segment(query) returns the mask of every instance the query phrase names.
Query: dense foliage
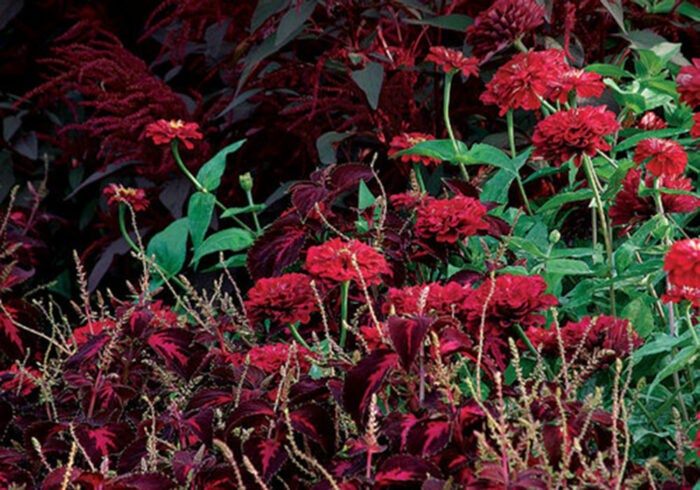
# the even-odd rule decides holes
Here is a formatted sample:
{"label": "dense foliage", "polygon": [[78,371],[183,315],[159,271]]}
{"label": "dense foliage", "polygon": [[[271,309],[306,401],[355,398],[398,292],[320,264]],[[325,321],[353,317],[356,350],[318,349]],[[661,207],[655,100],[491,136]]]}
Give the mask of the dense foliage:
{"label": "dense foliage", "polygon": [[268,488],[358,489],[363,488],[695,488],[700,478],[700,219],[700,112],[699,9],[690,1],[417,1],[313,0],[86,2],[9,3],[2,11],[3,141],[0,172],[0,486],[17,489]]}

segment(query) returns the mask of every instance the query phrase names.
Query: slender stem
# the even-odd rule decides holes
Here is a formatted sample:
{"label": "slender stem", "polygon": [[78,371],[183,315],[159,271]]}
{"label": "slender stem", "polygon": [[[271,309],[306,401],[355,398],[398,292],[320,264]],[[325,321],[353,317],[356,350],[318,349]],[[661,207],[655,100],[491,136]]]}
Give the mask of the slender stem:
{"label": "slender stem", "polygon": [[[262,231],[257,215],[256,211],[253,209],[251,213],[258,236]],[[245,192],[249,206],[253,207],[254,205],[254,201],[253,199],[251,190],[246,190]]]}
{"label": "slender stem", "polygon": [[522,42],[522,36],[514,40],[513,44],[516,49],[523,53],[527,53],[529,51],[526,47]]}
{"label": "slender stem", "polygon": [[347,322],[348,312],[348,301],[350,280],[341,283],[341,326],[340,347],[343,348],[345,344],[347,335],[347,330],[345,326]]}
{"label": "slender stem", "polygon": [[120,202],[118,210],[119,224],[122,235],[131,248],[138,253],[140,253],[140,249],[138,248],[130,237],[127,231],[125,223],[125,210],[126,212],[125,204],[121,203]]}
{"label": "slender stem", "polygon": [[426,192],[426,188],[424,183],[420,166],[417,162],[413,161],[412,163],[413,167],[413,170],[421,192],[424,193]]}
{"label": "slender stem", "polygon": [[[585,170],[589,181],[590,186],[593,190],[601,226],[609,265],[608,277],[612,279],[614,268],[614,263],[612,245],[611,235],[596,178],[592,162],[589,156],[584,154],[583,158]],[[611,312],[612,316],[616,315],[615,299],[614,284],[610,284],[610,291]]]}
{"label": "slender stem", "polygon": [[653,184],[654,193],[653,194],[658,213],[663,216],[665,214],[664,209],[662,198],[659,189],[659,179],[655,175],[654,179]]}
{"label": "slender stem", "polygon": [[[534,346],[523,330],[521,324],[515,324],[514,327],[519,336],[528,349],[538,360],[540,356],[539,353]],[[543,362],[546,371],[551,380],[555,378],[550,368],[547,364]]]}
{"label": "slender stem", "polygon": [[603,158],[609,163],[617,170],[618,166],[615,161],[598,148],[597,150],[597,154]]}
{"label": "slender stem", "polygon": [[[507,121],[507,126],[509,143],[511,154],[511,158],[515,159],[517,154],[515,144],[514,129],[513,114],[512,109],[508,109],[506,117]],[[518,186],[519,191],[524,202],[525,207],[528,214],[532,216],[532,212],[529,205],[529,201],[525,191],[525,189],[518,171],[516,175],[516,179]]]}
{"label": "slender stem", "polygon": [[[444,87],[443,110],[443,116],[446,128],[454,149],[455,155],[459,155],[460,151],[452,129],[449,113],[449,109],[451,89],[452,81],[457,71],[453,69],[452,71],[446,74]],[[468,182],[470,180],[464,163],[458,160],[457,162],[460,168],[460,171],[464,180]]]}
{"label": "slender stem", "polygon": [[288,326],[293,336],[297,341],[298,342],[309,351],[313,351],[313,350],[302,337],[296,327],[294,323],[288,322]]}
{"label": "slender stem", "polygon": [[689,304],[686,306],[685,317],[688,323],[689,328],[695,344],[696,346],[700,346],[700,340],[698,337],[697,333],[695,332],[693,323],[690,314],[691,306],[693,305]]}

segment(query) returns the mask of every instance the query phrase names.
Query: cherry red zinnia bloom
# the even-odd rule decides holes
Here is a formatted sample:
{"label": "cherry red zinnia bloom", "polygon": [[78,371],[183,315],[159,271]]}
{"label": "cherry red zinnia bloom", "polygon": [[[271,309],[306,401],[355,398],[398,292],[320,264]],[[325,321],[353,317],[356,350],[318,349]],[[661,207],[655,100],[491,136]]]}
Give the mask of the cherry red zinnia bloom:
{"label": "cherry red zinnia bloom", "polygon": [[[416,144],[435,139],[432,135],[430,135],[418,132],[413,132],[409,133],[403,133],[399,136],[395,136],[390,143],[390,148],[388,154],[390,157],[401,151],[411,148],[416,145]],[[406,163],[417,162],[429,167],[440,163],[440,160],[420,155],[403,155],[399,157],[399,161]]]}
{"label": "cherry red zinnia bloom", "polygon": [[694,108],[700,104],[700,58],[694,58],[692,65],[686,66],[681,69],[676,79],[677,85],[677,90],[680,95],[679,100],[687,104],[692,108]]}
{"label": "cherry red zinnia bloom", "polygon": [[545,8],[533,0],[497,0],[487,9],[479,13],[471,26],[467,27],[467,39],[472,48],[474,54],[480,58],[487,58],[506,47],[524,34],[528,33],[543,23],[546,12]]}
{"label": "cherry red zinnia bloom", "polygon": [[[390,273],[390,269],[383,255],[373,248],[357,240],[345,241],[339,238],[334,238],[318,246],[310,247],[307,253],[305,268],[310,274],[326,279],[342,282],[353,280],[359,284],[360,280],[357,270],[358,268],[366,284],[381,284],[380,274]],[[353,257],[356,257],[357,269],[353,263]]]}
{"label": "cherry red zinnia bloom", "polygon": [[135,211],[143,211],[148,207],[149,203],[145,196],[146,196],[144,189],[132,188],[128,188],[118,184],[111,184],[103,190],[103,194],[108,198],[108,205],[111,205],[115,203],[128,203],[133,207]]}
{"label": "cherry red zinnia bloom", "polygon": [[670,283],[674,286],[681,287],[685,286],[691,288],[700,288],[700,238],[687,239],[674,243],[666,255],[664,266],[664,270],[667,271]]}
{"label": "cherry red zinnia bloom", "polygon": [[[630,169],[622,182],[622,188],[618,193],[614,204],[610,209],[610,215],[613,226],[624,225],[621,234],[626,232],[638,223],[648,220],[656,214],[656,205],[652,196],[640,197],[641,169]],[[685,213],[695,211],[700,204],[700,199],[687,195],[666,193],[661,191],[662,204],[665,211],[669,213]],[[693,187],[690,179],[682,176],[663,176],[659,178],[659,187],[677,190],[692,191]],[[649,173],[644,180],[645,188],[652,188],[654,179]]]}
{"label": "cherry red zinnia bloom", "polygon": [[560,79],[562,73],[569,69],[565,62],[563,51],[551,49],[543,51],[523,53],[517,55],[504,65],[500,67],[486,87],[486,91],[479,98],[486,104],[499,105],[501,116],[511,109],[522,108],[528,110],[535,110],[540,108],[540,98],[545,96],[554,82]]}
{"label": "cherry red zinnia bloom", "polygon": [[679,303],[682,301],[689,301],[693,307],[700,308],[700,288],[695,288],[671,286],[671,287],[666,293],[661,296],[662,303]]}
{"label": "cherry red zinnia bloom", "polygon": [[471,290],[464,287],[460,284],[455,282],[450,282],[444,286],[436,283],[405,287],[400,289],[390,288],[387,293],[387,297],[382,309],[385,314],[393,313],[397,315],[421,315],[425,314],[440,315],[451,315],[461,312],[463,304]]}
{"label": "cherry red zinnia bloom", "polygon": [[489,228],[483,218],[488,210],[479,201],[469,197],[459,195],[451,199],[443,199],[427,198],[417,211],[415,229],[418,236],[425,239],[433,239],[439,242],[454,243],[459,239],[473,235],[480,231]]}
{"label": "cherry red zinnia bloom", "polygon": [[647,164],[648,171],[657,176],[667,175],[668,176],[674,176],[683,174],[687,163],[687,155],[682,146],[678,143],[672,140],[657,138],[649,138],[639,142],[635,148],[635,153],[633,159],[640,166],[647,158],[651,158]]}
{"label": "cherry red zinnia bloom", "polygon": [[198,131],[200,126],[196,123],[187,123],[180,120],[166,120],[162,119],[149,124],[146,128],[144,135],[153,139],[154,144],[167,144],[176,139],[182,142],[187,149],[192,149],[194,146],[190,140],[197,140],[202,139],[203,135]]}
{"label": "cherry red zinnia bloom", "polygon": [[311,313],[317,311],[315,296],[310,284],[311,278],[305,274],[295,273],[290,273],[277,277],[259,279],[247,294],[249,298],[245,305],[249,320],[254,324],[261,324],[266,318],[277,324],[296,323],[305,324],[309,322]]}
{"label": "cherry red zinnia bloom", "polygon": [[584,106],[566,111],[557,112],[545,118],[537,124],[532,140],[535,148],[533,154],[558,166],[575,156],[574,162],[578,167],[581,163],[583,154],[594,156],[597,150],[609,150],[611,146],[602,138],[620,129],[620,125],[615,118],[615,114],[603,107]]}
{"label": "cherry red zinnia bloom", "polygon": [[693,115],[693,121],[694,123],[690,131],[691,137],[695,138],[696,139],[700,139],[700,113]]}
{"label": "cherry red zinnia bloom", "polygon": [[459,70],[466,77],[472,75],[476,76],[478,73],[478,60],[474,57],[466,58],[462,52],[440,46],[434,46],[430,48],[430,54],[426,57],[426,61],[431,61],[436,63],[445,73],[449,73],[453,70]]}
{"label": "cherry red zinnia bloom", "polygon": [[567,102],[569,93],[575,91],[576,95],[581,98],[590,97],[600,97],[605,87],[599,74],[592,72],[586,72],[580,69],[570,68],[562,72],[558,80],[553,80],[544,98],[552,100],[557,100],[562,103]]}
{"label": "cherry red zinnia bloom", "polygon": [[637,128],[642,129],[646,131],[664,129],[668,127],[667,123],[653,112],[646,112],[644,114],[636,125]]}
{"label": "cherry red zinnia bloom", "polygon": [[[289,355],[289,345],[285,343],[277,343],[255,346],[246,352],[234,353],[228,356],[228,360],[235,366],[240,366],[244,364],[248,356],[250,360],[250,365],[260,369],[268,374],[279,373],[281,367],[287,363]],[[292,363],[298,363],[303,371],[308,371],[310,364],[308,357],[315,356],[312,352],[300,345],[296,345],[296,357],[292,359]]]}

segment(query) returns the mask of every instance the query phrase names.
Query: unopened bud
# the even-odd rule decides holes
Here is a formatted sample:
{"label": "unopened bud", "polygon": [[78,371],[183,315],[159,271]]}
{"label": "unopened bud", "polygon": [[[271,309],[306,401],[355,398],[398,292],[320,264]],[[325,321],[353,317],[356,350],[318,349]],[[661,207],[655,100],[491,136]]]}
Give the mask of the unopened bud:
{"label": "unopened bud", "polygon": [[251,172],[246,172],[246,173],[239,176],[239,183],[242,189],[247,192],[252,190],[253,186],[253,179],[250,173]]}
{"label": "unopened bud", "polygon": [[561,238],[561,233],[557,230],[552,230],[549,235],[549,240],[550,244],[556,244]]}

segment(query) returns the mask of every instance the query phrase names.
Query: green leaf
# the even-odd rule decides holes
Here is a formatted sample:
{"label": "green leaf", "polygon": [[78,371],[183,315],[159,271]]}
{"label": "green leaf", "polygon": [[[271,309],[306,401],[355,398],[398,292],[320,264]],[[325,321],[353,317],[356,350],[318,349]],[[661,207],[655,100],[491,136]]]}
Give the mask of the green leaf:
{"label": "green leaf", "polygon": [[359,87],[365,94],[369,104],[372,109],[376,111],[384,77],[384,69],[382,64],[375,62],[368,62],[362,70],[358,70],[351,72],[351,77]]}
{"label": "green leaf", "polygon": [[642,338],[646,338],[654,329],[654,317],[653,312],[647,301],[645,301],[643,295],[629,302],[622,311],[622,317],[628,319],[634,329]]}
{"label": "green leaf", "polygon": [[600,2],[611,14],[613,18],[623,32],[626,33],[626,28],[624,22],[624,12],[622,4],[622,0],[600,0]]}
{"label": "green leaf", "polygon": [[688,60],[678,51],[675,48],[668,40],[649,29],[645,29],[641,31],[632,31],[622,36],[630,42],[633,49],[638,50],[644,49],[653,51],[658,56],[664,60],[664,62],[670,61],[677,65],[682,66],[689,64]]}
{"label": "green leaf", "polygon": [[275,35],[275,46],[278,48],[290,41],[299,31],[312,14],[317,4],[315,0],[303,2],[300,6],[292,5],[282,18]]}
{"label": "green leaf", "polygon": [[473,19],[469,16],[458,14],[450,14],[452,15],[439,16],[423,19],[407,19],[406,23],[410,24],[425,25],[462,32],[463,33],[467,27],[473,24]]}
{"label": "green leaf", "polygon": [[365,180],[360,180],[359,186],[358,197],[358,209],[363,210],[371,206],[375,203],[376,199],[371,192],[364,181]]}
{"label": "green leaf", "polygon": [[250,27],[250,31],[251,33],[255,31],[269,18],[273,15],[281,12],[288,3],[289,0],[260,0],[253,14]]}
{"label": "green leaf", "polygon": [[597,64],[592,64],[585,67],[584,71],[597,73],[602,76],[620,79],[628,77],[633,79],[634,75],[628,71],[621,68],[615,65],[610,64],[596,63]]}
{"label": "green leaf", "polygon": [[[408,149],[403,150],[391,156],[392,159],[397,158],[403,155],[420,155],[444,161],[452,161],[455,157],[455,152],[451,140],[447,139],[448,140],[430,140],[419,143]],[[466,145],[458,140],[457,144],[461,151],[466,153],[467,149]]]}
{"label": "green leaf", "polygon": [[566,169],[563,167],[546,167],[536,171],[525,179],[524,179],[523,183],[527,183],[538,179],[544,177],[551,175],[562,173]]}
{"label": "green leaf", "polygon": [[250,205],[242,207],[234,207],[226,209],[219,217],[224,218],[246,213],[259,212],[265,209],[266,205],[263,203],[258,204]]}
{"label": "green leaf", "polygon": [[571,259],[553,259],[546,262],[546,272],[550,274],[581,275],[590,274],[593,272],[585,262]]}
{"label": "green leaf", "polygon": [[345,132],[336,132],[332,131],[322,134],[316,141],[316,146],[321,163],[326,164],[332,164],[337,162],[335,145],[340,142],[349,137],[352,134]]}
{"label": "green leaf", "polygon": [[577,191],[560,193],[556,195],[540,207],[537,211],[539,213],[551,210],[552,209],[559,209],[564,204],[571,202],[585,200],[589,200],[593,198],[593,191],[590,189],[582,189]]}
{"label": "green leaf", "polygon": [[623,141],[613,148],[613,152],[620,152],[634,147],[639,142],[645,139],[654,137],[659,138],[665,138],[684,133],[688,130],[676,128],[665,128],[667,129],[644,131],[638,132],[632,136],[628,137]]}
{"label": "green leaf", "polygon": [[[246,262],[247,254],[243,253],[244,254],[236,254],[230,257],[224,261],[224,266],[228,268],[233,268],[242,267],[246,266]],[[213,266],[206,269],[202,272],[210,272],[222,269],[223,267],[221,263],[218,263]]]}
{"label": "green leaf", "polygon": [[512,236],[508,241],[509,248],[517,252],[523,250],[538,257],[542,258],[546,257],[545,253],[538,248],[533,241],[520,237],[516,236]]}
{"label": "green leaf", "polygon": [[226,164],[226,156],[230,153],[237,151],[247,140],[243,139],[233,143],[220,150],[216,155],[202,166],[197,174],[196,178],[204,188],[211,192],[217,189],[220,184],[221,178],[224,172]]}
{"label": "green leaf", "polygon": [[683,369],[687,366],[693,365],[700,352],[700,348],[694,345],[690,345],[679,351],[673,358],[657,375],[649,387],[648,394],[653,393],[655,387],[669,376]]}
{"label": "green leaf", "polygon": [[503,204],[508,204],[508,199],[509,189],[515,177],[511,172],[500,168],[482,187],[480,198],[483,202],[495,202]]}
{"label": "green leaf", "polygon": [[468,163],[472,165],[477,164],[485,163],[492,166],[503,169],[515,175],[518,169],[526,162],[532,149],[529,149],[517,158],[519,167],[517,167],[513,160],[501,150],[493,146],[487,144],[477,143],[472,146],[466,154],[470,160]]}
{"label": "green leaf", "polygon": [[236,252],[247,249],[253,244],[254,238],[252,234],[246,230],[235,228],[231,228],[216,233],[208,237],[196,252],[193,260],[197,261],[202,257],[208,254],[221,251],[231,251]]}
{"label": "green leaf", "polygon": [[634,351],[634,366],[650,357],[663,353],[671,353],[674,348],[679,348],[684,347],[690,343],[690,332],[686,332],[686,334],[681,336],[674,336],[669,334],[663,333],[657,335],[651,340],[647,339],[644,345],[638,349]]}
{"label": "green leaf", "polygon": [[215,197],[209,193],[196,192],[190,198],[188,206],[188,222],[190,234],[192,238],[193,246],[195,253],[198,247],[200,246],[209,227],[213,210],[215,203]]}
{"label": "green leaf", "polygon": [[155,256],[155,262],[167,278],[174,276],[181,270],[185,262],[187,238],[189,229],[189,220],[186,218],[182,218],[175,221],[162,231],[152,237],[147,247],[146,252],[148,257]]}

